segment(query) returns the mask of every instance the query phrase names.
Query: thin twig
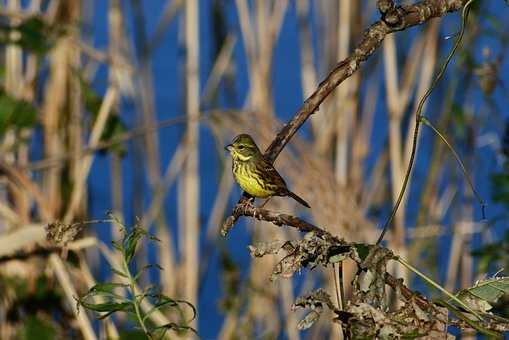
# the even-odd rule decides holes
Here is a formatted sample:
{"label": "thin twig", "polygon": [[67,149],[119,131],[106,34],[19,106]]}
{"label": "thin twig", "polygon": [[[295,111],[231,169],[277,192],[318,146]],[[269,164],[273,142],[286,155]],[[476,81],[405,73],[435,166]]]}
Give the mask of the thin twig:
{"label": "thin twig", "polygon": [[376,244],[380,244],[382,240],[397,212],[403,198],[410,176],[413,166],[415,158],[420,126],[423,117],[422,110],[425,103],[439,82],[443,77],[449,63],[452,59],[462,40],[465,31],[466,23],[471,3],[476,0],[469,0],[463,8],[462,15],[462,23],[460,32],[451,51],[447,57],[439,72],[433,81],[431,85],[419,102],[415,117],[416,122],[414,130],[411,153],[408,166],[398,198],[393,208],[389,217],[385,223]]}
{"label": "thin twig", "polygon": [[476,198],[481,206],[482,221],[486,219],[485,214],[485,209],[486,203],[482,198],[480,194],[475,188],[473,181],[466,168],[458,153],[457,153],[455,149],[445,136],[445,135],[440,132],[424,115],[421,119],[423,123],[427,126],[432,129],[432,130],[442,141],[448,148],[457,162],[472,191],[476,197]]}
{"label": "thin twig", "polygon": [[[363,34],[363,38],[349,57],[337,64],[324,81],[321,82],[316,90],[307,98],[302,107],[298,110],[290,121],[281,129],[265,152],[265,157],[269,160],[273,162],[288,142],[312,114],[316,112],[321,104],[339,84],[356,72],[362,63],[368,59],[379,47],[386,36],[388,34],[403,30],[416,25],[419,25],[433,18],[443,16],[448,12],[452,12],[460,9],[466,0],[448,1],[435,1],[425,0],[412,5],[404,5],[398,7],[398,22],[390,27],[385,21],[380,20],[371,25]],[[225,223],[223,230],[229,231],[240,215],[232,214]],[[245,192],[237,203],[237,206],[242,204],[249,197]],[[241,0],[237,3],[243,3]]]}

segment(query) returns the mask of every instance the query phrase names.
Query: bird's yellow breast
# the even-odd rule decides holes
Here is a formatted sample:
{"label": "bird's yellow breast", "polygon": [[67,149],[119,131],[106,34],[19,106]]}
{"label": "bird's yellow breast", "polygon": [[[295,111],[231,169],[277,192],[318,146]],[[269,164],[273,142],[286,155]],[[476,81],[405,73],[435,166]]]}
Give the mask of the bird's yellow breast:
{"label": "bird's yellow breast", "polygon": [[233,172],[235,179],[242,189],[251,195],[256,197],[263,198],[268,197],[275,194],[273,190],[269,190],[265,188],[260,184],[261,180],[254,177],[252,173],[247,170],[247,166],[239,165],[241,166],[234,166]]}

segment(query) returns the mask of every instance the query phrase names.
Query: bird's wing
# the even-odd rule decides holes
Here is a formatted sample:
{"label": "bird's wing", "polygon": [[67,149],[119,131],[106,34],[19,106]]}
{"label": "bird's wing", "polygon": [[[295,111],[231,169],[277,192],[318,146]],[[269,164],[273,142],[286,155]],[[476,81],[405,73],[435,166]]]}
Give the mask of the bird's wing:
{"label": "bird's wing", "polygon": [[288,191],[286,183],[279,173],[269,161],[264,158],[262,158],[260,162],[260,166],[265,175],[264,177],[267,184],[277,190],[278,194],[286,194]]}

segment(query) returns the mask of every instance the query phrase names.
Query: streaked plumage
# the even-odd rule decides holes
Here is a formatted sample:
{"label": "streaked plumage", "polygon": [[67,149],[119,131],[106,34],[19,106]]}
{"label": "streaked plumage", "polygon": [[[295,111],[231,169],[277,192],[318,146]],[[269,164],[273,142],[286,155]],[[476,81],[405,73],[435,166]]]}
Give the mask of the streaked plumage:
{"label": "streaked plumage", "polygon": [[254,197],[265,198],[276,196],[290,196],[301,204],[309,208],[309,204],[288,189],[284,180],[270,162],[266,160],[254,141],[250,135],[242,134],[234,138],[232,144],[227,145],[226,148],[230,153],[233,159],[232,170],[235,179],[242,189]]}

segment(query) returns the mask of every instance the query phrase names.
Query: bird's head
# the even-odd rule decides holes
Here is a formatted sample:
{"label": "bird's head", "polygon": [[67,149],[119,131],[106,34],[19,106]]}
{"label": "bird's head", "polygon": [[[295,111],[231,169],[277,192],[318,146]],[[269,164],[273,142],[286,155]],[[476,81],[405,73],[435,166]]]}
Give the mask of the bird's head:
{"label": "bird's head", "polygon": [[233,139],[232,143],[226,146],[225,149],[229,151],[231,155],[234,160],[247,161],[261,154],[256,144],[251,136],[247,134],[240,134]]}

